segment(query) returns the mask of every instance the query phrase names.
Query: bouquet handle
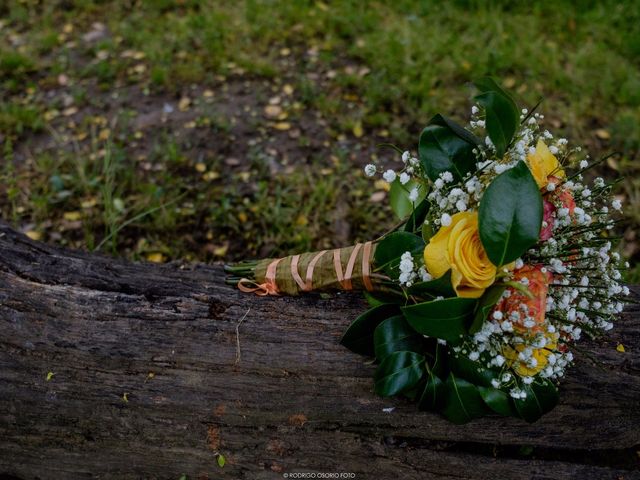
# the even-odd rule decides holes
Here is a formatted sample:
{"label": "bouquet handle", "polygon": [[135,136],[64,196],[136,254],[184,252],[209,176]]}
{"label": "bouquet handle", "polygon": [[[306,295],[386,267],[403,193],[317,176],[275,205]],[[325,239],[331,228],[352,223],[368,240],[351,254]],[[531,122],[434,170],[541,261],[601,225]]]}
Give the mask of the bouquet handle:
{"label": "bouquet handle", "polygon": [[382,275],[377,275],[371,270],[377,243],[369,241],[364,243],[358,243],[352,246],[329,250],[292,255],[287,257],[266,259],[256,262],[250,262],[233,267],[225,267],[228,273],[240,275],[229,280],[242,291],[262,296],[283,294],[292,295],[314,291],[339,291],[362,290],[372,291],[380,289],[378,283],[387,278]]}

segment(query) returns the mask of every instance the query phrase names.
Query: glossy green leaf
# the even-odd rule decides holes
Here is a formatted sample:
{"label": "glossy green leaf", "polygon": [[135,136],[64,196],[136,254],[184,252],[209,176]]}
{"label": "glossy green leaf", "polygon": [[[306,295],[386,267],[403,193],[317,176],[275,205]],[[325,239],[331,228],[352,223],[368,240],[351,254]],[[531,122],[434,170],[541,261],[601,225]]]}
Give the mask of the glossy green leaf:
{"label": "glossy green leaf", "polygon": [[503,156],[512,140],[519,124],[519,111],[517,106],[511,97],[490,78],[484,78],[475,83],[481,93],[474,98],[485,110],[485,118],[487,134],[496,148],[496,152],[499,157]]}
{"label": "glossy green leaf", "polygon": [[448,359],[448,346],[440,344],[435,338],[427,339],[434,346],[426,351],[427,361],[427,365],[429,372],[434,374],[442,379],[447,377],[449,372]]}
{"label": "glossy green leaf", "polygon": [[485,415],[488,410],[476,386],[466,380],[456,377],[454,373],[450,373],[445,384],[446,387],[444,405],[441,413],[450,421],[457,424],[463,424],[475,418]]}
{"label": "glossy green leaf", "polygon": [[376,394],[383,396],[391,396],[402,392],[411,388],[419,382],[424,373],[424,357],[418,353],[407,351],[399,351],[391,354],[386,357],[377,368],[374,377],[375,382],[374,387]]}
{"label": "glossy green leaf", "polygon": [[489,258],[497,267],[512,262],[523,254],[538,241],[542,222],[543,212],[542,199],[536,183],[526,164],[521,161],[514,167],[497,176],[489,186],[482,197],[479,209],[479,230],[480,238]]}
{"label": "glossy green leaf", "polygon": [[424,223],[422,226],[421,232],[423,240],[425,241],[425,243],[429,241],[434,234],[433,228],[432,225]]}
{"label": "glossy green leaf", "polygon": [[505,416],[519,416],[515,408],[511,397],[504,391],[491,387],[477,386],[478,390],[484,402],[490,409],[499,414]]}
{"label": "glossy green leaf", "polygon": [[[426,197],[426,187],[422,184],[411,179],[407,184],[403,185],[397,180],[391,183],[389,194],[389,199],[390,205],[393,211],[399,219],[405,219],[413,213],[414,209]],[[413,203],[409,198],[409,194],[413,188],[418,188],[418,199]]]}
{"label": "glossy green leaf", "polygon": [[558,402],[559,398],[557,387],[551,381],[539,379],[530,385],[524,385],[522,389],[527,393],[526,399],[514,399],[513,402],[520,417],[529,423],[533,423],[543,415],[553,409]]}
{"label": "glossy green leaf", "polygon": [[479,331],[487,318],[490,312],[495,305],[501,298],[506,286],[502,285],[493,285],[487,289],[479,299],[472,325],[469,329],[469,333],[473,334]]}
{"label": "glossy green leaf", "polygon": [[430,207],[430,203],[427,199],[423,199],[416,207],[411,214],[404,227],[404,231],[414,233],[421,231],[422,226]]}
{"label": "glossy green leaf", "polygon": [[403,314],[412,327],[421,334],[446,340],[454,345],[460,343],[461,337],[467,333],[477,301],[476,299],[462,298],[451,298],[447,299],[430,301],[400,308]]}
{"label": "glossy green leaf", "polygon": [[364,291],[363,295],[370,307],[375,307],[383,304],[394,303],[404,303],[405,297],[402,292],[388,291],[376,291],[372,292]]}
{"label": "glossy green leaf", "polygon": [[423,337],[415,332],[406,321],[402,315],[396,315],[385,320],[376,327],[374,334],[374,345],[375,355],[378,361],[382,361],[387,356],[397,351],[406,351],[421,352],[423,349]]}
{"label": "glossy green leaf", "polygon": [[480,361],[472,361],[466,356],[460,353],[459,354],[449,351],[448,364],[450,369],[460,378],[462,378],[474,384],[489,387],[491,386],[491,380],[499,378],[500,371],[488,368]]}
{"label": "glossy green leaf", "polygon": [[419,144],[419,159],[423,168],[431,180],[435,181],[441,173],[448,171],[458,180],[462,179],[468,172],[475,170],[476,158],[472,151],[477,143],[477,139],[468,131],[438,114],[432,118],[420,135]]}
{"label": "glossy green leaf", "polygon": [[416,255],[421,255],[424,249],[425,244],[421,237],[412,233],[399,231],[388,234],[377,244],[374,255],[374,264],[377,269],[382,269],[391,279],[397,279],[399,275],[399,268],[400,258],[405,252],[409,251]]}
{"label": "glossy green leaf", "polygon": [[409,294],[417,296],[429,296],[433,297],[442,296],[446,298],[456,296],[456,294],[451,283],[451,269],[439,278],[428,281],[414,283],[408,290]]}
{"label": "glossy green leaf", "polygon": [[386,319],[399,313],[399,308],[397,304],[382,304],[368,310],[362,314],[350,325],[341,338],[340,343],[355,353],[368,356],[374,356],[374,347],[373,338],[374,332],[377,326]]}
{"label": "glossy green leaf", "polygon": [[429,372],[427,381],[418,403],[419,410],[437,410],[441,408],[444,402],[444,398],[446,390],[444,382],[436,375],[430,372]]}

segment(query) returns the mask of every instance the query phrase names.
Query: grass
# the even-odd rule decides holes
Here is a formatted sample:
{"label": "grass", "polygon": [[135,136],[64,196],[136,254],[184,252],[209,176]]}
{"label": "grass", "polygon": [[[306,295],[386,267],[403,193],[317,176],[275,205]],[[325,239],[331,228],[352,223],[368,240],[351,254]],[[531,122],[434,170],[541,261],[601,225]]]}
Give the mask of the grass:
{"label": "grass", "polygon": [[[472,78],[491,72],[525,104],[534,104],[541,96],[549,128],[588,148],[594,157],[618,150],[622,155],[602,167],[603,176],[626,175],[619,194],[629,203],[623,251],[636,265],[640,250],[635,233],[640,222],[640,182],[636,181],[640,140],[640,11],[637,2],[591,1],[523,2],[463,0],[449,2],[381,1],[370,3],[344,0],[335,2],[157,0],[152,2],[80,1],[58,8],[54,2],[11,0],[0,7],[0,136],[2,147],[0,206],[3,216],[37,237],[90,249],[103,242],[102,248],[132,258],[205,260],[259,256],[324,247],[370,238],[394,223],[385,204],[370,200],[377,188],[360,175],[361,166],[376,157],[390,162],[391,154],[374,150],[377,143],[390,141],[411,148],[424,124],[437,111],[465,121],[471,93],[465,86]],[[270,101],[281,109],[275,118],[264,114]],[[165,107],[173,112],[156,114]]]}

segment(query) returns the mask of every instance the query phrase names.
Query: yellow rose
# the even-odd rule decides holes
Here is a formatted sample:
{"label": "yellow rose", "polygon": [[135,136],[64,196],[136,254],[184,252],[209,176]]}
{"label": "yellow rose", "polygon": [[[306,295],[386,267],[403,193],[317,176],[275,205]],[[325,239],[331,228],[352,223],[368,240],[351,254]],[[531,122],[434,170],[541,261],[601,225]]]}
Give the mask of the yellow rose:
{"label": "yellow rose", "polygon": [[539,188],[545,187],[549,182],[548,177],[552,176],[560,179],[565,177],[565,173],[556,157],[551,152],[545,143],[540,138],[537,143],[535,153],[529,153],[527,156],[530,170]]}
{"label": "yellow rose", "polygon": [[516,373],[521,376],[534,376],[546,367],[548,363],[548,356],[556,350],[557,346],[558,334],[546,334],[547,342],[545,347],[532,350],[532,356],[536,361],[536,366],[530,366],[520,360],[518,354],[526,349],[523,344],[518,344],[514,348],[508,345],[503,348],[503,354],[507,361],[507,365],[513,368]]}
{"label": "yellow rose", "polygon": [[439,278],[451,268],[452,285],[459,297],[479,298],[485,289],[494,283],[497,268],[488,258],[479,238],[478,223],[478,216],[476,212],[461,212],[452,216],[450,225],[441,227],[439,231],[431,238],[424,251],[425,265],[428,271],[434,278]]}

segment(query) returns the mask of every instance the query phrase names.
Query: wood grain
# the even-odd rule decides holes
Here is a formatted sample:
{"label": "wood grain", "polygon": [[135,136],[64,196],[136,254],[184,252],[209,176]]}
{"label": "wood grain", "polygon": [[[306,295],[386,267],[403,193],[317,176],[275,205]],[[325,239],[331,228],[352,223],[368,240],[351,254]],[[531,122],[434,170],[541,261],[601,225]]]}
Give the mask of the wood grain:
{"label": "wood grain", "polygon": [[[137,264],[36,243],[0,223],[0,477],[25,479],[136,478],[179,479],[184,473],[190,478],[269,479],[302,472],[354,473],[354,478],[405,479],[631,479],[640,478],[640,310],[632,304],[606,339],[581,344],[595,362],[580,354],[561,388],[561,405],[532,426],[516,419],[484,418],[463,426],[452,425],[438,415],[420,412],[408,401],[376,398],[372,390],[372,365],[338,345],[339,336],[365,305],[358,295],[340,294],[326,300],[313,295],[296,298],[256,298],[224,285],[221,266],[172,264],[166,265]],[[227,463],[222,469],[216,464],[216,452],[225,455]],[[615,351],[618,341],[626,346],[626,353]]]}

